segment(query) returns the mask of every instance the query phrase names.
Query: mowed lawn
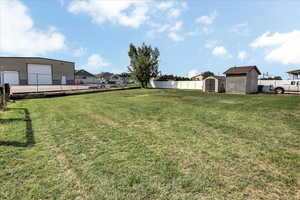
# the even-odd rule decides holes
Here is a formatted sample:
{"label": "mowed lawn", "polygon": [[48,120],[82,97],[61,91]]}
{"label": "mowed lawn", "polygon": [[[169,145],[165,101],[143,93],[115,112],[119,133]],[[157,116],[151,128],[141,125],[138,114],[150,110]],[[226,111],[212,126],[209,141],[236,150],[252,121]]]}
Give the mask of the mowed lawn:
{"label": "mowed lawn", "polygon": [[197,91],[163,90],[131,90],[44,99],[23,100],[9,105],[9,111],[1,112],[0,129],[0,199],[72,199],[76,200],[91,199],[101,200],[134,199],[241,199],[265,199],[273,200],[280,199],[293,200],[300,199],[300,96],[292,95],[244,95],[204,94]]}

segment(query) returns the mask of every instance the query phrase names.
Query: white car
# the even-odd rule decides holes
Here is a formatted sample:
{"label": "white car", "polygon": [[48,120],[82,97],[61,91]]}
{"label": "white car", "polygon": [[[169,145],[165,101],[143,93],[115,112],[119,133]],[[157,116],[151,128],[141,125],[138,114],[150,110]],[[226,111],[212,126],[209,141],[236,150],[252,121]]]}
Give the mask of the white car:
{"label": "white car", "polygon": [[272,86],[274,91],[278,94],[288,93],[292,92],[290,93],[296,93],[300,92],[300,80],[290,80],[286,81],[281,81],[275,82],[277,83],[273,86]]}

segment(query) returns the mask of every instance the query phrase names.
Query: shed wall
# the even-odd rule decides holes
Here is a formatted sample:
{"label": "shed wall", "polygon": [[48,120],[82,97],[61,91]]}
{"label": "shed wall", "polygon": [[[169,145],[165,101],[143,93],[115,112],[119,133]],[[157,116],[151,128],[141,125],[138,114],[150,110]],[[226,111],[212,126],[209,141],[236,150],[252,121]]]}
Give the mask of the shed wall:
{"label": "shed wall", "polygon": [[247,77],[246,75],[227,75],[226,78],[226,92],[229,93],[240,93],[244,94],[246,93]]}
{"label": "shed wall", "polygon": [[254,70],[250,71],[247,75],[247,82],[246,93],[248,94],[253,93],[257,93],[258,89],[258,72],[257,74],[256,70]]}

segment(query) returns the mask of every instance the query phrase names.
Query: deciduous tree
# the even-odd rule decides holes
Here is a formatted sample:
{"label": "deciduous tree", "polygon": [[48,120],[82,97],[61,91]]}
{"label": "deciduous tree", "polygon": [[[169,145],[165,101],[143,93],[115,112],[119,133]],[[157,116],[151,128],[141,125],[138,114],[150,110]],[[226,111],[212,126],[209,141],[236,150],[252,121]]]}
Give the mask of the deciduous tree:
{"label": "deciduous tree", "polygon": [[140,82],[143,88],[146,88],[149,82],[152,77],[156,77],[159,73],[158,69],[159,65],[159,59],[160,53],[158,49],[156,48],[152,48],[149,44],[149,46],[143,43],[141,47],[137,47],[132,44],[130,44],[129,50],[128,54],[130,58],[130,65],[128,68],[129,72],[131,73],[134,78]]}

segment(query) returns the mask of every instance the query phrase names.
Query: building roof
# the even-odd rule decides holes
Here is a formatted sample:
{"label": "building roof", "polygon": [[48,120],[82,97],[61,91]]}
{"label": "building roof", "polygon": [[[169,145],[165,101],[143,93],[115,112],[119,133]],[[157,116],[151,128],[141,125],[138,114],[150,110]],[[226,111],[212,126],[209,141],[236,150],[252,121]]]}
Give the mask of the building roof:
{"label": "building roof", "polygon": [[243,66],[241,67],[233,67],[224,72],[224,74],[229,75],[245,74],[246,74],[253,70],[256,70],[260,76],[261,73],[256,66]]}
{"label": "building roof", "polygon": [[54,59],[39,57],[7,57],[1,56],[0,59],[2,58],[13,59],[41,59],[55,61],[64,62],[73,63],[74,65],[74,62],[67,61]]}
{"label": "building roof", "polygon": [[75,76],[85,76],[96,77],[96,76],[90,73],[85,70],[81,69],[82,70],[76,70],[75,72]]}
{"label": "building roof", "polygon": [[201,76],[202,76],[202,74],[199,74],[194,76],[191,78],[195,78]]}
{"label": "building roof", "polygon": [[219,80],[223,80],[221,79],[225,80],[227,78],[224,76],[217,76],[213,75],[215,76],[210,76],[204,79],[205,80],[210,78],[214,78]]}
{"label": "building roof", "polygon": [[103,72],[94,76],[96,76],[96,77],[100,79],[100,78],[109,79],[115,74],[108,72]]}
{"label": "building roof", "polygon": [[296,70],[293,70],[286,73],[293,74],[300,74],[300,69]]}

